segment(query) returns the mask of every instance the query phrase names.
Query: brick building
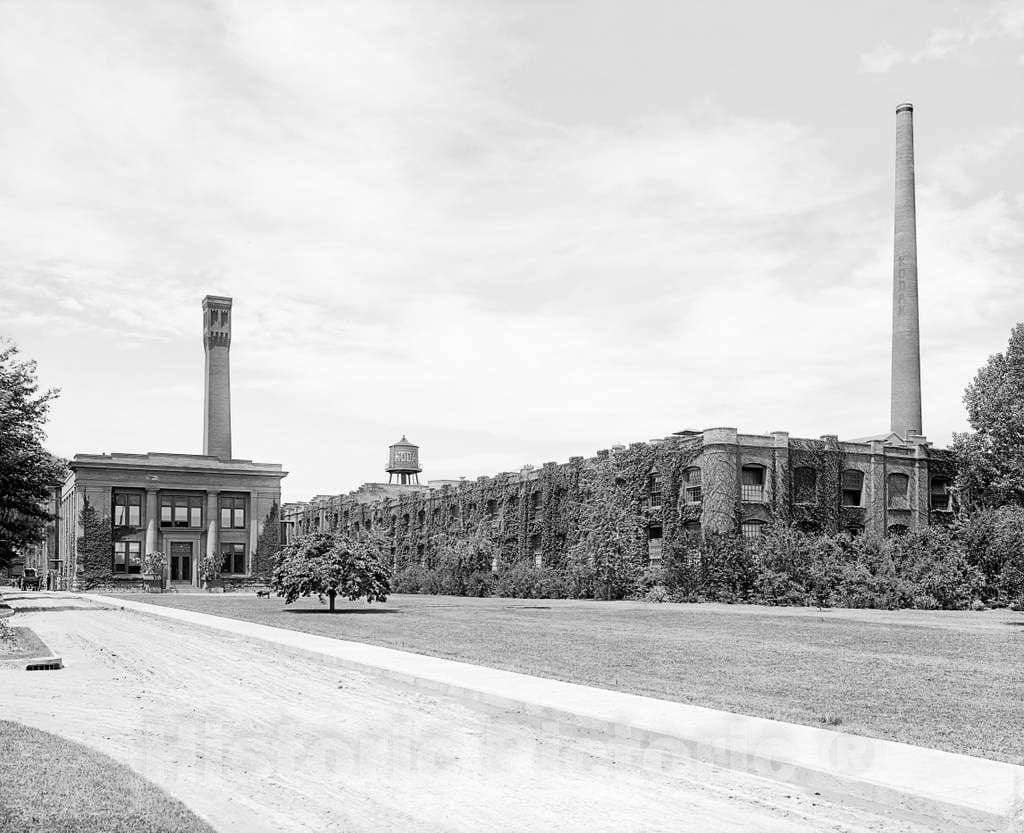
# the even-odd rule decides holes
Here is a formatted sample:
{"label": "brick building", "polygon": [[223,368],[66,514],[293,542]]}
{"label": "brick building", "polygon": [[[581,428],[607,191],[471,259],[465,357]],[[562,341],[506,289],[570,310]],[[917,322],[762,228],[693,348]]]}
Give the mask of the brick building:
{"label": "brick building", "polygon": [[[200,560],[206,555],[220,564],[220,576],[229,583],[245,583],[268,574],[270,559],[278,547],[281,481],[286,475],[280,464],[257,463],[232,457],[231,442],[229,353],[231,338],[231,298],[208,296],[203,300],[204,384],[204,454],[79,454],[69,461],[70,473],[61,490],[56,534],[57,564],[62,586],[74,588],[85,571],[100,572],[99,582],[123,588],[140,585],[145,554],[161,551],[166,557],[165,579],[173,586],[197,586],[201,583]],[[91,561],[87,566],[82,537],[95,533],[96,526],[87,527],[86,507],[92,512],[93,523],[110,531],[109,571]]]}
{"label": "brick building", "polygon": [[833,436],[811,439],[793,438],[783,431],[765,435],[740,434],[735,428],[714,428],[703,431],[682,431],[657,440],[598,451],[594,456],[463,481],[430,481],[425,485],[365,484],[355,492],[284,505],[282,517],[287,539],[321,529],[376,530],[391,539],[396,569],[429,559],[432,543],[439,534],[465,535],[485,523],[497,530],[506,560],[558,566],[571,542],[573,505],[587,498],[582,483],[586,471],[607,463],[635,516],[638,534],[646,538],[650,560],[657,561],[674,549],[680,554],[707,532],[759,535],[764,524],[777,520],[794,523],[807,531],[891,534],[946,522],[952,517],[951,486],[954,472],[949,452],[933,449],[922,436],[904,440],[894,435],[844,443]]}

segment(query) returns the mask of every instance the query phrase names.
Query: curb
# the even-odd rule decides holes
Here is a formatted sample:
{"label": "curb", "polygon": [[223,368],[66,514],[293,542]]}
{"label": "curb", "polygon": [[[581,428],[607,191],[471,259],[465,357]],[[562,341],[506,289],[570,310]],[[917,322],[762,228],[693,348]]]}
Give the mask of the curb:
{"label": "curb", "polygon": [[844,798],[851,798],[898,812],[923,817],[949,830],[1010,831],[1024,802],[1024,767],[985,759],[801,725],[738,714],[532,676],[180,609],[83,593],[80,597],[105,605],[252,638],[379,675],[437,693],[476,700],[487,705],[524,709],[531,714],[554,720],[565,719],[614,736],[648,744],[653,751],[665,751]]}

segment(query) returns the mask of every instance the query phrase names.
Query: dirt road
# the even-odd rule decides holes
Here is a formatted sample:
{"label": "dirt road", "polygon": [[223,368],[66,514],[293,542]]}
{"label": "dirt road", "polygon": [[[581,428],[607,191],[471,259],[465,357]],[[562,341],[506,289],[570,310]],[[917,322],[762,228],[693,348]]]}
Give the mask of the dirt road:
{"label": "dirt road", "polygon": [[774,831],[792,833],[829,831],[922,833],[928,828],[835,804],[795,788],[681,759],[671,759],[635,743],[593,735],[573,726],[542,723],[517,713],[423,693],[413,687],[338,668],[263,643],[46,594],[15,597],[16,624],[30,627],[66,662],[64,671],[0,673],[0,715],[81,741],[135,768],[210,821],[220,831],[506,831]]}

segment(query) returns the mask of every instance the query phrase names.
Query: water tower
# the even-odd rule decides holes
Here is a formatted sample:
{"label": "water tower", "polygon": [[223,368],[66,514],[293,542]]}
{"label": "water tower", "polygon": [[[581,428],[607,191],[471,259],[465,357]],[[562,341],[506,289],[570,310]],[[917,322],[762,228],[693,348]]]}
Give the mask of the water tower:
{"label": "water tower", "polygon": [[401,485],[418,485],[418,473],[422,471],[418,458],[418,451],[419,447],[412,443],[403,435],[400,441],[389,447],[389,460],[386,470],[389,474],[389,483],[397,483]]}

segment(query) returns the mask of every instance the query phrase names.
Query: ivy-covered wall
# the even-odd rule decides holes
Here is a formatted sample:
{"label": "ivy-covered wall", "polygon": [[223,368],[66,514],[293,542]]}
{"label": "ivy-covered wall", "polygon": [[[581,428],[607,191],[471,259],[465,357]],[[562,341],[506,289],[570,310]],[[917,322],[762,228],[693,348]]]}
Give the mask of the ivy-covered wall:
{"label": "ivy-covered wall", "polygon": [[[588,506],[594,499],[595,472],[609,470],[618,494],[616,499],[634,515],[637,550],[667,562],[684,563],[693,556],[695,538],[710,534],[757,533],[759,525],[782,519],[808,531],[826,532],[875,530],[884,533],[894,527],[918,528],[945,521],[951,512],[930,510],[929,497],[933,477],[952,472],[952,456],[923,444],[904,444],[883,440],[845,444],[830,434],[818,439],[791,438],[784,431],[766,435],[742,435],[732,428],[675,434],[660,440],[600,451],[592,458],[574,457],[567,462],[437,486],[392,486],[371,483],[352,493],[284,506],[282,518],[288,537],[322,529],[376,530],[392,541],[396,571],[413,564],[429,564],[437,536],[464,536],[485,525],[495,532],[500,550],[495,566],[526,563],[562,568],[571,549],[587,532]],[[863,482],[859,505],[844,505],[843,471],[859,472]],[[905,474],[910,482],[905,508],[889,494],[889,474]]]}

